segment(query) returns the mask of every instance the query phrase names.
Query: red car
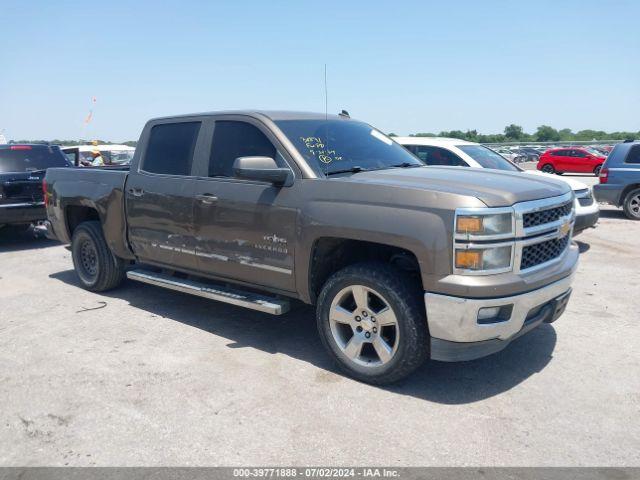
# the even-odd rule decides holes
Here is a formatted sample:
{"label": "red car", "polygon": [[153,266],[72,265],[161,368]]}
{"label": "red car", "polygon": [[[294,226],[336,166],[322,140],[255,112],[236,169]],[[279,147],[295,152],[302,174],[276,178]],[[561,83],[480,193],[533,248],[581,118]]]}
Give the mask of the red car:
{"label": "red car", "polygon": [[576,147],[566,147],[564,148],[556,148],[548,150],[541,155],[537,164],[537,169],[547,173],[554,173],[561,174],[566,172],[575,173],[591,173],[598,176],[606,157],[599,152],[590,148]]}

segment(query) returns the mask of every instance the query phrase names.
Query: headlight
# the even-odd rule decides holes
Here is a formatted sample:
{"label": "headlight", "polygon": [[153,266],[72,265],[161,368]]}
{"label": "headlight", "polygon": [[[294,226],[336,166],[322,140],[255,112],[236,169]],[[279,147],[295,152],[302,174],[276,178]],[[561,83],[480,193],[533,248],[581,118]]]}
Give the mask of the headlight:
{"label": "headlight", "polygon": [[502,236],[511,235],[514,229],[513,213],[485,214],[464,214],[456,216],[456,234],[467,237],[471,236],[476,237]]}
{"label": "headlight", "polygon": [[455,268],[468,271],[486,271],[488,272],[500,270],[507,270],[511,268],[512,256],[512,246],[504,246],[484,248],[455,248]]}

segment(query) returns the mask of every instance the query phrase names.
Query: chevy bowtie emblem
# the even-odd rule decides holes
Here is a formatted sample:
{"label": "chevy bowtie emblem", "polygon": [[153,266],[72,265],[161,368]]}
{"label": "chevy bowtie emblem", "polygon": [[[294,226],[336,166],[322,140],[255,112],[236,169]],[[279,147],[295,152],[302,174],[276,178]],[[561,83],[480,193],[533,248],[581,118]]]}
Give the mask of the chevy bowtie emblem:
{"label": "chevy bowtie emblem", "polygon": [[570,222],[566,222],[559,227],[560,237],[564,237],[565,236],[570,232],[571,228],[571,224]]}

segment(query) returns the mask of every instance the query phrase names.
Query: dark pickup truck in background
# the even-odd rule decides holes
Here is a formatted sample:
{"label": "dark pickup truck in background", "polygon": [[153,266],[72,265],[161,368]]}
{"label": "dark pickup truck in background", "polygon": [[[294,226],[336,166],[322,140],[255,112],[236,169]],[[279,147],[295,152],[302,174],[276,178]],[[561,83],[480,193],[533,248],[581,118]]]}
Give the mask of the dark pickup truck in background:
{"label": "dark pickup truck in background", "polygon": [[28,226],[33,223],[47,219],[43,200],[42,183],[47,168],[56,167],[65,167],[69,165],[59,147],[46,145],[10,144],[0,146],[0,227],[7,225],[21,225]]}
{"label": "dark pickup truck in background", "polygon": [[346,117],[304,113],[243,111],[201,114],[153,119],[144,127],[130,169],[50,169],[44,181],[50,235],[71,245],[73,263],[83,287],[98,292],[116,287],[126,278],[274,314],[286,313],[291,298],[315,305],[319,333],[330,355],[353,377],[372,383],[386,383],[405,377],[428,358],[444,361],[470,360],[496,352],[538,325],[558,319],[567,304],[578,259],[578,249],[570,240],[575,217],[573,194],[566,183],[538,177],[468,168],[427,167],[416,157],[370,125]]}

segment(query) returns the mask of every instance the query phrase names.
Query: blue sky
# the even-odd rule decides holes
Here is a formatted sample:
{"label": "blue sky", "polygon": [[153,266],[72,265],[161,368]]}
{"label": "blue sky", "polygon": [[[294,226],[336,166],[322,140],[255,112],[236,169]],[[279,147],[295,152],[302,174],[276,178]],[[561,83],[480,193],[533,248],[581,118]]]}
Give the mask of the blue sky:
{"label": "blue sky", "polygon": [[[136,139],[145,121],[154,116],[225,109],[252,108],[324,111],[323,69],[328,65],[329,112],[347,109],[353,116],[398,134],[473,128],[483,133],[495,133],[512,121],[531,131],[541,124],[573,129],[640,130],[640,38],[638,1],[484,1],[386,1],[190,1],[23,1],[0,0],[0,127],[8,138],[100,138],[114,141]],[[97,99],[91,124],[82,127],[94,95]]]}

